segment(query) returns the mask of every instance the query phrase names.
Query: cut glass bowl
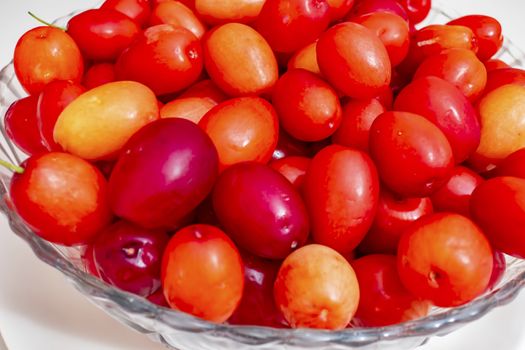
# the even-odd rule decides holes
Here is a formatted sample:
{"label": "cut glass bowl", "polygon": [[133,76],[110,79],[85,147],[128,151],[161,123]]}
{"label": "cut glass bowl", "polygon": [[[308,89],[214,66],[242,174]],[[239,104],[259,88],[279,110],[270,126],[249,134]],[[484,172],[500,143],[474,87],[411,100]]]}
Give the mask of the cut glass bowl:
{"label": "cut glass bowl", "polygon": [[[514,299],[525,284],[525,261],[507,257],[507,269],[503,278],[494,290],[463,306],[449,309],[434,308],[429,316],[421,319],[392,326],[377,328],[351,328],[340,331],[328,331],[304,329],[276,329],[252,326],[236,326],[225,324],[213,324],[177,311],[159,307],[140,297],[124,292],[101,281],[86,272],[82,262],[80,248],[67,248],[49,243],[36,236],[22,221],[9,204],[8,190],[11,174],[4,170],[0,170],[0,209],[8,218],[12,232],[28,243],[38,258],[63,273],[72,284],[93,303],[121,322],[157,341],[176,349],[185,350],[196,350],[251,349],[264,350],[320,349],[343,350],[358,349],[362,350],[387,349],[403,350],[415,348],[424,343],[432,336],[443,336],[481,317],[494,308],[508,303]],[[18,164],[26,157],[7,139],[2,116],[13,101],[26,95],[16,79],[13,66],[10,64],[0,71],[0,106],[1,114],[0,158]],[[507,39],[498,57],[514,67],[524,68],[525,54]],[[436,2],[426,23],[444,23],[460,15]],[[71,15],[58,20],[58,24],[65,24]]]}

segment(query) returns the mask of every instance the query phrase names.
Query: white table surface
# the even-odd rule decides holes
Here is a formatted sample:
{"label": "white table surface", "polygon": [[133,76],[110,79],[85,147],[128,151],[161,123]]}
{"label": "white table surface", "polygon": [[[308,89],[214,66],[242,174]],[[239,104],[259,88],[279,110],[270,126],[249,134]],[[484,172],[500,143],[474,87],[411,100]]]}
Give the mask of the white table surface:
{"label": "white table surface", "polygon": [[[160,345],[150,342],[146,337],[136,333],[114,320],[90,303],[65,280],[61,274],[39,261],[24,242],[9,231],[5,218],[1,215],[0,222],[0,331],[9,350],[148,350],[165,349]],[[483,318],[445,337],[433,339],[420,350],[462,350],[466,349],[487,350],[525,350],[525,293],[521,293],[519,297],[508,305],[495,310]],[[27,30],[38,24],[25,13],[29,10],[46,19],[54,19],[75,10],[96,5],[97,0],[0,0],[0,67],[11,61],[13,49],[18,38]],[[523,18],[525,11],[525,2],[521,0],[455,0],[446,2],[461,13],[486,13],[498,18],[504,26],[506,35],[514,40],[520,47],[525,48],[525,22]]]}

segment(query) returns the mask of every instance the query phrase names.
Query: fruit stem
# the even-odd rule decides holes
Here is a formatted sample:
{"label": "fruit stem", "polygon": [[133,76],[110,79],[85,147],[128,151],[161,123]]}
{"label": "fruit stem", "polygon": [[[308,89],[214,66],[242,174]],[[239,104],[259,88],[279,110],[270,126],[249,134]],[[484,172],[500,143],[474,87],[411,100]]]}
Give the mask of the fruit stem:
{"label": "fruit stem", "polygon": [[56,28],[61,30],[66,31],[66,29],[62,27],[57,26],[42,19],[37,16],[30,11],[28,11],[28,14],[33,18],[42,24],[43,24],[50,27]]}
{"label": "fruit stem", "polygon": [[0,160],[0,166],[2,166],[14,172],[19,174],[23,174],[25,170],[25,169],[21,167],[10,163],[1,159]]}

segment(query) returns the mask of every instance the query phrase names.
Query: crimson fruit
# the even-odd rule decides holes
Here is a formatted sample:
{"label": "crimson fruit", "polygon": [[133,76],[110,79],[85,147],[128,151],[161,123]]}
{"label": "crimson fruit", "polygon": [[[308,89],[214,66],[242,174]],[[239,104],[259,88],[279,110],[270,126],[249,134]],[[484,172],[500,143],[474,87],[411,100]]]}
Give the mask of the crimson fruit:
{"label": "crimson fruit", "polygon": [[158,120],[141,129],[126,144],[112,172],[109,182],[110,200],[113,211],[119,216],[146,228],[176,229],[181,223],[206,197],[211,190],[216,179],[218,168],[217,153],[210,138],[193,123],[183,119],[171,118]]}
{"label": "crimson fruit", "polygon": [[225,230],[239,246],[258,256],[273,259],[283,259],[295,249],[305,244],[309,231],[309,221],[303,201],[291,183],[283,176],[276,171],[264,165],[253,162],[245,162],[231,166],[223,172],[217,181],[213,194],[213,206],[218,219]]}

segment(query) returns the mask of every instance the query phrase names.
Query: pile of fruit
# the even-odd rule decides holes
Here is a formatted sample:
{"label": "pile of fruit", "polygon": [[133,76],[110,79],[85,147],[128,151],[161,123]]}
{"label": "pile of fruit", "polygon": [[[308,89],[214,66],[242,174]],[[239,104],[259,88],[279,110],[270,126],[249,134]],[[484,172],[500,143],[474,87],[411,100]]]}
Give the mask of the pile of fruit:
{"label": "pile of fruit", "polygon": [[427,315],[431,306],[452,307],[466,303],[494,288],[505,269],[505,254],[525,259],[525,72],[493,57],[503,45],[502,28],[495,18],[477,14],[417,29],[430,10],[430,0],[236,0],[220,2],[208,0],[107,0],[101,7],[76,14],[63,29],[48,24],[30,30],[20,38],[13,53],[16,76],[29,95],[13,103],[4,117],[8,137],[30,157],[21,165],[8,165],[14,172],[9,193],[13,207],[34,232],[51,243],[82,248],[86,270],[110,284],[163,305],[212,321],[280,327],[337,329],[395,324]]}

